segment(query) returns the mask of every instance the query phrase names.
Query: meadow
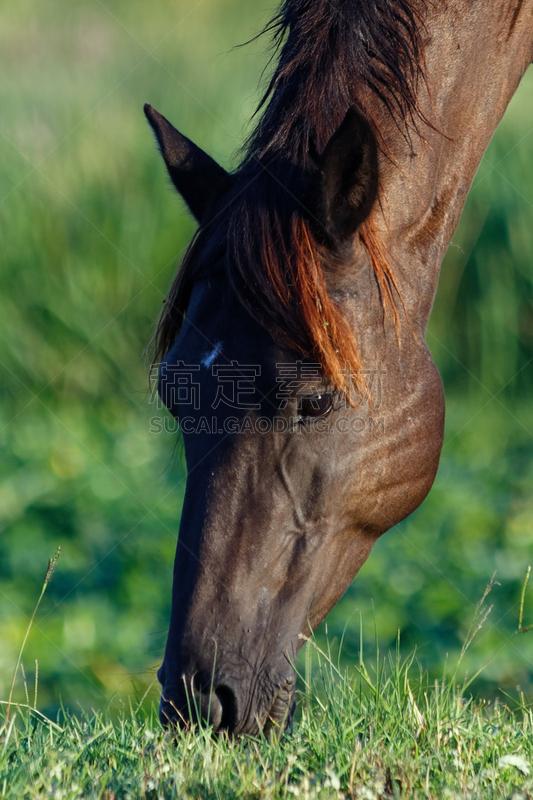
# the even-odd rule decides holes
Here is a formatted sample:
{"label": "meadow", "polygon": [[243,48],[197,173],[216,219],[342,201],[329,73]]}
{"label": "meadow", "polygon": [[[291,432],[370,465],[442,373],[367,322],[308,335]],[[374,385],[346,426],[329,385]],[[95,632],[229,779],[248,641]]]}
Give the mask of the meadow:
{"label": "meadow", "polygon": [[105,800],[170,800],[174,798],[281,800],[286,798],[359,800],[447,800],[497,798],[526,800],[532,796],[533,712],[522,694],[512,706],[472,699],[470,684],[462,672],[462,660],[486,618],[489,587],[477,607],[469,634],[452,674],[432,683],[413,655],[402,660],[399,647],[384,660],[379,657],[368,668],[361,645],[358,663],[350,676],[334,660],[331,651],[325,652],[312,640],[307,645],[304,669],[299,675],[299,707],[296,720],[281,737],[274,732],[270,739],[248,737],[237,741],[196,726],[173,735],[160,729],[155,706],[144,710],[142,698],[113,720],[108,713],[73,715],[62,712],[54,723],[29,705],[9,708],[12,716],[0,726],[0,797],[6,800],[32,800],[45,796],[72,800],[90,798]]}
{"label": "meadow", "polygon": [[[1,118],[0,224],[2,231],[0,317],[0,699],[7,700],[20,646],[42,584],[46,563],[60,545],[61,556],[24,649],[22,664],[30,692],[38,679],[37,707],[64,731],[29,720],[3,734],[4,755],[16,752],[8,787],[27,769],[39,770],[46,752],[51,771],[60,761],[45,748],[46,737],[65,742],[65,763],[80,786],[82,772],[114,738],[146,743],[147,763],[156,764],[165,740],[149,710],[157,694],[155,671],[162,657],[168,622],[172,566],[186,478],[176,434],[150,432],[147,346],[164,297],[195,224],[170,188],[141,109],[144,101],[152,104],[228,168],[235,164],[259,96],[257,88],[269,54],[266,39],[233,50],[257,33],[273,6],[234,0],[181,1],[80,0],[76,3],[23,1],[0,8]],[[533,74],[527,73],[482,162],[463,216],[445,260],[427,339],[444,381],[447,409],[445,445],[435,486],[420,510],[381,539],[357,579],[326,621],[333,662],[351,670],[328,709],[348,703],[355,720],[341,762],[331,767],[342,788],[325,787],[327,762],[306,761],[301,775],[320,775],[321,791],[346,792],[357,736],[370,766],[381,741],[405,741],[406,753],[436,751],[434,733],[408,734],[409,692],[396,720],[365,716],[356,710],[358,672],[361,642],[369,656],[395,654],[399,629],[403,659],[413,651],[430,688],[445,678],[448,688],[458,659],[467,681],[476,675],[461,703],[450,689],[448,714],[491,701],[485,718],[474,713],[468,725],[508,732],[503,702],[518,710],[518,730],[529,732],[533,681],[533,636],[516,635],[520,593],[533,545],[533,314],[533,102]],[[235,759],[261,783],[263,796],[278,796],[268,781],[292,781],[286,742],[265,754],[265,770],[247,760],[253,745],[237,745]],[[314,711],[293,730],[294,747],[322,753],[333,726],[318,732],[323,689],[307,697]],[[480,597],[495,572],[491,613],[470,648],[460,656]],[[501,770],[486,738],[468,746],[486,751],[486,763],[472,770],[496,769],[508,790],[517,767]],[[19,670],[13,700],[26,704],[24,681]],[[234,767],[228,767],[228,796],[239,796]],[[213,764],[227,745],[206,743]],[[181,750],[162,759],[172,776]],[[191,749],[191,765],[200,746],[185,738],[180,746]],[[317,633],[317,647],[326,647],[325,625]],[[438,703],[438,690],[430,689],[427,702]],[[122,796],[111,782],[105,796]],[[141,796],[157,796],[159,784]],[[379,739],[380,725],[393,726]]]}

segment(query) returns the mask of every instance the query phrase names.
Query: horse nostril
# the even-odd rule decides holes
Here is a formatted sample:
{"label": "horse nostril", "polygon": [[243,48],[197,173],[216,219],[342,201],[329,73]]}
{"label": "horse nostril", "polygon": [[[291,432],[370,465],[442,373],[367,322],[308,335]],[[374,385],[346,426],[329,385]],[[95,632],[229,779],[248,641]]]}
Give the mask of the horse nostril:
{"label": "horse nostril", "polygon": [[235,693],[228,685],[218,684],[213,680],[213,676],[199,671],[183,679],[183,688],[181,692],[169,691],[169,697],[163,690],[160,706],[160,720],[165,727],[174,726],[187,727],[190,723],[197,724],[209,724],[216,733],[225,730],[230,732],[234,730],[237,723],[237,702]]}
{"label": "horse nostril", "polygon": [[226,730],[230,731],[234,730],[236,723],[236,715],[237,707],[235,693],[230,687],[222,685],[215,688],[215,693],[221,708],[221,718],[219,726],[219,730]]}
{"label": "horse nostril", "polygon": [[200,671],[193,675],[191,682],[195,702],[203,720],[208,722],[215,731],[232,730],[236,723],[236,699],[234,691],[228,686],[223,684],[217,684],[214,680],[214,676]]}

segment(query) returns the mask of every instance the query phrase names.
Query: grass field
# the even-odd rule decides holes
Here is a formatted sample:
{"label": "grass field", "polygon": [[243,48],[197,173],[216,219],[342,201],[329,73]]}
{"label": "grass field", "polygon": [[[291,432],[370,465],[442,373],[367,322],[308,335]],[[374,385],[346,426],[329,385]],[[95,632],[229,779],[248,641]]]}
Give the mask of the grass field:
{"label": "grass field", "polygon": [[[478,603],[458,660],[444,665],[442,677],[432,681],[414,654],[402,660],[399,634],[395,652],[382,659],[377,642],[375,662],[365,660],[362,619],[357,664],[349,671],[341,667],[340,649],[323,651],[313,637],[304,647],[303,670],[298,674],[297,711],[290,730],[274,732],[270,739],[246,737],[238,742],[224,735],[215,737],[209,728],[194,726],[185,731],[162,731],[155,705],[144,696],[131,699],[118,715],[110,715],[109,710],[73,715],[61,708],[53,721],[38,709],[38,679],[32,687],[21,670],[26,702],[12,703],[13,681],[9,698],[0,705],[0,799],[5,800],[30,800],[44,797],[113,800],[189,798],[205,800],[243,798],[362,798],[366,800],[475,798],[507,798],[525,800],[533,795],[533,710],[519,688],[502,703],[473,699],[470,688],[478,676],[465,671],[466,654],[491,614],[490,595],[495,586],[492,580]],[[57,564],[58,555],[49,562],[43,586],[17,660],[18,668],[32,623]],[[516,636],[531,632],[523,623],[529,569],[522,587]]]}
{"label": "grass field", "polygon": [[504,798],[525,800],[533,795],[533,713],[519,695],[510,705],[472,700],[459,663],[450,679],[430,682],[413,657],[402,663],[399,653],[385,662],[378,661],[371,670],[362,659],[350,677],[340,671],[329,654],[318,652],[314,671],[309,666],[302,677],[297,722],[281,740],[247,739],[237,742],[196,729],[173,736],[160,729],[155,708],[143,711],[142,700],[124,711],[115,722],[104,712],[75,716],[59,714],[55,723],[25,709],[15,709],[9,725],[0,726],[0,799],[23,800],[41,798],[110,800],[191,798],[205,800],[247,798],[337,798],[433,800]]}

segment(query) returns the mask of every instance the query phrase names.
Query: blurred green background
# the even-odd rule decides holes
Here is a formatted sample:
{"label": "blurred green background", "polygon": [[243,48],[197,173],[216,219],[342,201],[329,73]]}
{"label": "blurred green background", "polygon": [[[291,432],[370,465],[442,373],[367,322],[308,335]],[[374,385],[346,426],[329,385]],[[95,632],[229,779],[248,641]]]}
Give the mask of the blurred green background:
{"label": "blurred green background", "polygon": [[[172,567],[184,485],[182,458],[171,434],[150,435],[145,349],[178,261],[195,227],[168,183],[141,108],[147,100],[226,166],[233,166],[258,97],[257,88],[266,59],[266,41],[231,50],[258,32],[274,7],[240,0],[173,1],[20,0],[0,8],[1,119],[0,380],[0,698],[6,700],[17,654],[50,557],[60,544],[62,555],[22,658],[30,685],[39,664],[39,706],[45,710],[119,706],[149,688],[162,655],[168,622]],[[368,648],[373,648],[375,624],[382,653],[393,646],[399,628],[405,653],[417,647],[419,660],[436,676],[457,658],[482,592],[495,570],[498,583],[490,594],[494,609],[463,663],[471,673],[494,655],[475,687],[482,694],[521,689],[533,695],[533,634],[516,636],[520,588],[533,547],[533,314],[533,75],[529,72],[518,91],[482,163],[461,222],[445,262],[427,339],[443,376],[447,399],[446,439],[439,474],[429,498],[411,518],[381,539],[351,589],[327,619],[330,638],[343,635],[345,664],[358,658],[360,613]],[[533,591],[526,596],[525,623],[533,622]],[[19,678],[14,698],[24,702],[24,685]]]}

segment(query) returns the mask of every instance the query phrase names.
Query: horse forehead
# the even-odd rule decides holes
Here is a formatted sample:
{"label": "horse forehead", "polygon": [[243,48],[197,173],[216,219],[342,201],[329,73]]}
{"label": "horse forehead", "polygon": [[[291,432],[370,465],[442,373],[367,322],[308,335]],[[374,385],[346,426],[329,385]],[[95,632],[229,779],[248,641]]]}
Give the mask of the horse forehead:
{"label": "horse forehead", "polygon": [[288,359],[288,355],[277,346],[268,332],[247,313],[223,278],[200,280],[194,287],[182,330],[176,342],[167,355],[166,362],[182,361],[199,366],[204,374],[213,374],[218,366],[232,364],[257,367],[257,374],[267,378],[275,378],[276,364]]}

